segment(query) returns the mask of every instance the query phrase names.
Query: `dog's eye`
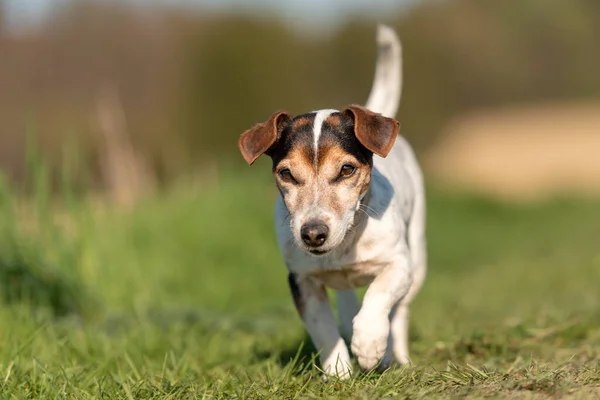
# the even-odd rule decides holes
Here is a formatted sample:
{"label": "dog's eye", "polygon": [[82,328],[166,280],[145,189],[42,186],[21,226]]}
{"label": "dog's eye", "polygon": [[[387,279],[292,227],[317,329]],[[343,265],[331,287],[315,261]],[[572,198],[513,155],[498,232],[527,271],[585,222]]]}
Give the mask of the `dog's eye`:
{"label": "dog's eye", "polygon": [[295,180],[289,169],[283,169],[279,171],[279,174],[282,180],[286,182],[295,182]]}
{"label": "dog's eye", "polygon": [[343,165],[340,171],[340,177],[347,178],[345,177],[349,177],[353,175],[356,169],[354,166],[347,164],[345,165]]}

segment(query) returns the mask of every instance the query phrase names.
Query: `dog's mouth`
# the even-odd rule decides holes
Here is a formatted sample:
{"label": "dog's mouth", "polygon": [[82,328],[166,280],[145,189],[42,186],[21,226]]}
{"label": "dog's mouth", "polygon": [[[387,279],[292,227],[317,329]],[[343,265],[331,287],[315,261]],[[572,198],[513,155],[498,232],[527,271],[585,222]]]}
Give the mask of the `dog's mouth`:
{"label": "dog's mouth", "polygon": [[331,250],[323,250],[315,249],[311,249],[307,251],[313,255],[317,256],[321,256],[326,254]]}

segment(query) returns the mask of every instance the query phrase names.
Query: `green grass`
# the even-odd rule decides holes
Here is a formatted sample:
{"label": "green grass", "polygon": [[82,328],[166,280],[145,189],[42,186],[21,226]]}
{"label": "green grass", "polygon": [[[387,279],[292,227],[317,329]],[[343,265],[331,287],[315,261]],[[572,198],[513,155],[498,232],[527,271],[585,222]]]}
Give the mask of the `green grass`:
{"label": "green grass", "polygon": [[45,188],[39,189],[32,210],[16,215],[15,197],[5,185],[0,190],[0,356],[0,398],[248,398],[403,398],[434,397],[587,398],[600,397],[600,202],[566,200],[528,206],[508,206],[469,196],[458,196],[430,191],[428,224],[430,266],[427,282],[412,307],[411,350],[415,366],[379,374],[358,375],[349,382],[322,382],[314,360],[314,352],[293,307],[286,284],[286,272],[277,249],[272,224],[274,190],[257,169],[258,178],[225,176],[218,188],[205,187],[200,193],[178,188],[146,200],[134,210],[95,210],[88,204],[74,200],[67,202],[67,214],[53,215]]}

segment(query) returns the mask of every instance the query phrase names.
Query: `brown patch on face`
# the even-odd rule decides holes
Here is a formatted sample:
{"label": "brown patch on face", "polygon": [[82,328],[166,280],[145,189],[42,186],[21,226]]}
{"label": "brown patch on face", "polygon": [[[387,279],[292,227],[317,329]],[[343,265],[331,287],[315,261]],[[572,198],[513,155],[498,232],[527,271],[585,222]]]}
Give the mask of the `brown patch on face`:
{"label": "brown patch on face", "polygon": [[301,169],[303,173],[308,172],[313,170],[313,162],[314,152],[310,145],[300,145],[290,150],[285,160],[294,165],[294,172]]}
{"label": "brown patch on face", "polygon": [[311,118],[307,116],[303,117],[296,118],[293,122],[292,129],[293,130],[302,130],[312,126],[314,123],[314,118]]}
{"label": "brown patch on face", "polygon": [[302,144],[291,149],[285,158],[281,160],[279,164],[280,168],[288,168],[298,184],[284,183],[279,181],[278,184],[283,193],[287,193],[290,189],[293,193],[288,196],[284,196],[284,200],[289,211],[293,213],[307,205],[313,200],[314,191],[310,190],[311,183],[314,179],[315,174],[313,158],[314,158],[314,152],[312,148],[309,144]]}
{"label": "brown patch on face", "polygon": [[339,113],[335,113],[330,115],[325,119],[324,124],[325,124],[333,129],[342,129],[343,123],[341,116]]}
{"label": "brown patch on face", "polygon": [[348,158],[349,153],[335,142],[331,142],[329,143],[325,143],[319,147],[317,165],[319,169],[325,168],[327,164],[331,164],[335,163],[339,164],[342,159]]}

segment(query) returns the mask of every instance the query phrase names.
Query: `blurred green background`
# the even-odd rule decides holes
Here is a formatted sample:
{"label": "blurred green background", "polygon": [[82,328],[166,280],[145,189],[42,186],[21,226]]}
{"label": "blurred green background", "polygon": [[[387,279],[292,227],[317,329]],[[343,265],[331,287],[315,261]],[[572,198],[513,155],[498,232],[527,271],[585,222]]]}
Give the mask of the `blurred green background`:
{"label": "blurred green background", "polygon": [[[23,398],[259,398],[326,397],[355,398],[448,396],[548,398],[575,393],[596,397],[600,383],[600,291],[600,157],[600,3],[594,0],[484,0],[341,2],[228,2],[42,1],[0,0],[0,371],[0,394]],[[344,385],[322,385],[311,362],[290,362],[304,341],[302,356],[311,357],[311,349],[291,301],[273,229],[274,188],[267,159],[249,169],[238,154],[237,140],[241,132],[281,108],[296,113],[366,101],[374,73],[376,23],[385,22],[397,29],[404,49],[404,91],[398,117],[425,170],[428,189],[429,274],[412,310],[411,349],[416,367]],[[46,7],[34,21],[23,22],[35,2]]]}
{"label": "blurred green background", "polygon": [[[152,180],[164,185],[184,175],[210,175],[215,167],[240,162],[235,143],[242,131],[281,108],[296,113],[366,101],[374,71],[376,22],[384,22],[396,27],[404,46],[405,85],[399,116],[403,133],[422,155],[452,133],[452,124],[474,114],[508,109],[512,111],[554,105],[550,111],[532,114],[507,130],[523,127],[544,120],[563,109],[565,114],[558,122],[564,135],[573,134],[572,119],[580,120],[577,113],[584,106],[598,114],[600,54],[596,49],[600,40],[600,6],[596,0],[547,0],[513,1],[476,0],[375,2],[371,4],[354,1],[344,7],[342,2],[303,3],[288,1],[274,4],[257,2],[206,3],[146,3],[127,1],[32,1],[46,4],[45,17],[26,25],[17,23],[18,10],[25,14],[25,2],[3,0],[5,20],[0,39],[0,164],[16,181],[24,178],[25,130],[33,129],[55,174],[65,163],[65,141],[71,143],[70,165],[78,184],[99,189],[114,184],[102,161],[106,150],[106,125],[118,125],[143,159]],[[494,152],[494,137],[485,149]],[[496,125],[493,114],[487,126]],[[485,127],[476,134],[485,137]],[[545,130],[537,125],[531,130]]]}

